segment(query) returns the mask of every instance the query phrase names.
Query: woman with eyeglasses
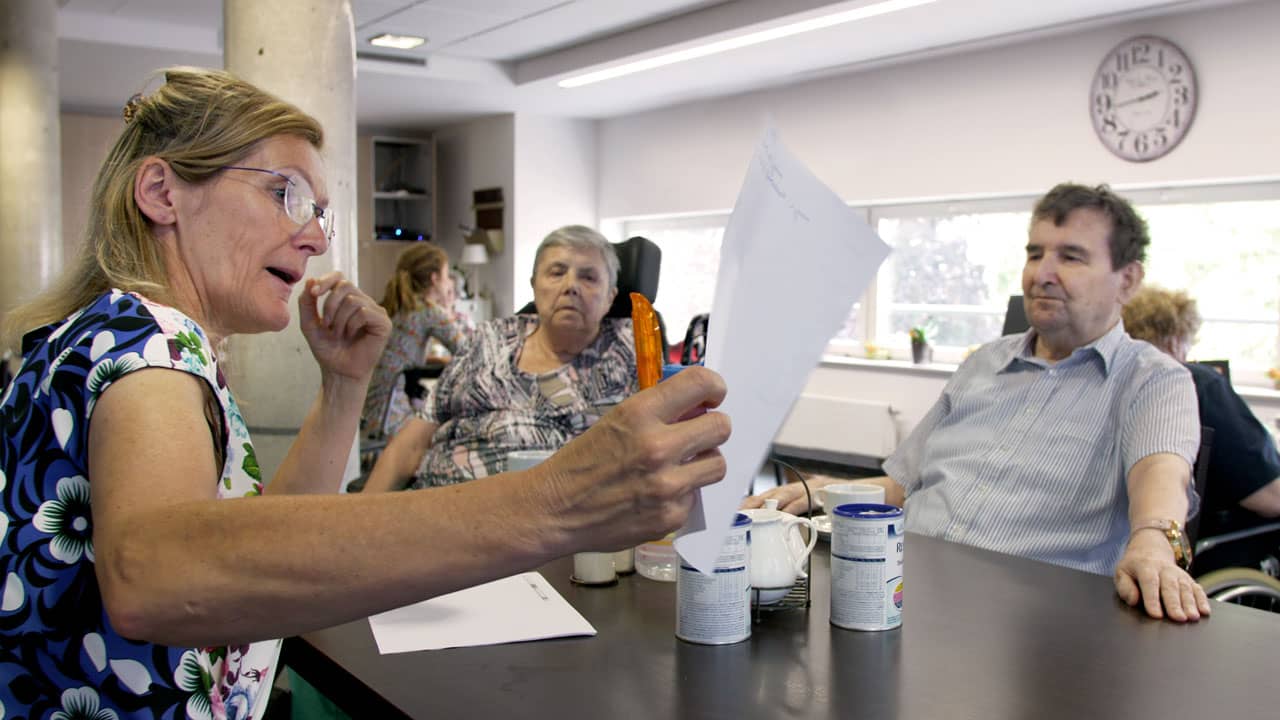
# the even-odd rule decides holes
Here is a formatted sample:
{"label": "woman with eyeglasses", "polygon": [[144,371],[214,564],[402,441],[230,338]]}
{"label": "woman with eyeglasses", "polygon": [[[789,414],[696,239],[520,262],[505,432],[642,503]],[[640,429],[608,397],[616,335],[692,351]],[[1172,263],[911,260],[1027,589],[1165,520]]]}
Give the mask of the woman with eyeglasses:
{"label": "woman with eyeglasses", "polygon": [[[336,495],[357,428],[368,382],[392,326],[384,310],[336,272],[303,281],[309,258],[326,251],[334,225],[327,198],[320,125],[302,111],[222,71],[171,69],[161,89],[126,106],[126,125],[95,180],[85,246],[76,265],[46,294],[6,315],[5,338],[22,335],[23,364],[0,400],[0,713],[5,717],[261,717],[275,672],[279,638],[345,622],[525,570],[577,551],[619,549],[667,532],[685,519],[697,488],[723,477],[728,420],[716,412],[678,420],[721,401],[724,382],[712,371],[688,372],[624,403],[590,431],[539,467],[454,488],[382,495]],[[275,477],[261,478],[249,434],[219,368],[219,343],[231,334],[279,331],[289,323],[294,289],[301,328],[321,372],[322,390]]]}
{"label": "woman with eyeglasses", "polygon": [[375,368],[364,406],[362,425],[365,434],[375,437],[392,434],[413,413],[406,396],[395,391],[405,369],[423,365],[429,344],[435,339],[452,355],[457,355],[472,330],[466,318],[454,311],[456,292],[447,254],[441,247],[428,243],[418,243],[407,248],[399,255],[394,273],[387,283],[381,304],[391,319],[393,326],[387,346]]}

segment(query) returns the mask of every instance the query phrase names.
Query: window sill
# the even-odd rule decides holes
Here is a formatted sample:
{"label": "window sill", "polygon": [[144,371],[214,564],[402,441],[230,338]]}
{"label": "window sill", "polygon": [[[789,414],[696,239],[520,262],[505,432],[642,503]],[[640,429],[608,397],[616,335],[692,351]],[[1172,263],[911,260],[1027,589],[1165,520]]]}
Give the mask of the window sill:
{"label": "window sill", "polygon": [[[821,360],[821,366],[834,368],[838,367],[906,375],[949,378],[957,368],[957,364],[943,363],[937,362],[918,365],[905,360],[883,359],[872,359],[834,354],[824,354]],[[1280,390],[1260,386],[1235,384],[1233,387],[1238,394],[1249,403],[1280,406]]]}
{"label": "window sill", "polygon": [[957,368],[957,364],[941,363],[933,363],[917,364],[903,360],[862,358],[849,356],[828,354],[822,356],[821,365],[827,367],[847,367],[884,372],[946,378],[951,376]]}

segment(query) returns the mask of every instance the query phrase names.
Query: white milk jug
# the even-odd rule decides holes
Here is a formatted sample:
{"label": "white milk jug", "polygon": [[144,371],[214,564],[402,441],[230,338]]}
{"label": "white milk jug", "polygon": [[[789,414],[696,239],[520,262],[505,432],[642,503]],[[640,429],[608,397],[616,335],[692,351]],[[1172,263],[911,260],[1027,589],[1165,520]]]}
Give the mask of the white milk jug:
{"label": "white milk jug", "polygon": [[[751,517],[750,572],[751,586],[759,591],[759,603],[772,604],[782,600],[798,578],[807,578],[804,568],[806,559],[816,544],[817,534],[810,519],[793,515],[777,510],[777,500],[767,500],[765,508],[741,511]],[[807,545],[801,538],[799,529],[802,525],[809,528],[809,539]]]}

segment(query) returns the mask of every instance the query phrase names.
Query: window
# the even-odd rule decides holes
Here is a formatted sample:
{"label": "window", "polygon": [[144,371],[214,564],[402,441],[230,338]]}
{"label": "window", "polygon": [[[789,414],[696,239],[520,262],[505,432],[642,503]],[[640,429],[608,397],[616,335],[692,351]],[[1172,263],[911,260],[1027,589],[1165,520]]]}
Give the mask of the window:
{"label": "window", "polygon": [[681,343],[693,315],[710,312],[715,290],[715,281],[719,265],[721,241],[728,218],[727,213],[651,220],[626,221],[622,225],[622,238],[628,238],[640,235],[654,242],[663,251],[655,309],[661,313],[665,324],[668,343]]}
{"label": "window", "polygon": [[1030,203],[1029,199],[943,203],[872,208],[870,214],[879,235],[893,250],[877,275],[875,317],[871,343],[905,357],[909,330],[917,325],[926,327],[938,362],[958,362],[969,348],[999,337],[1010,294],[1019,294]]}
{"label": "window", "polygon": [[1186,291],[1196,300],[1204,322],[1188,357],[1195,359],[1229,359],[1233,380],[1238,384],[1270,384],[1264,372],[1280,360],[1280,185],[1265,184],[1176,190],[1128,194],[1147,220],[1153,241],[1148,253],[1146,282]]}
{"label": "window", "polygon": [[[1033,196],[875,206],[866,209],[868,220],[893,250],[866,296],[851,309],[848,321],[831,341],[829,352],[862,356],[871,351],[907,358],[908,330],[920,324],[930,328],[937,362],[958,362],[969,349],[999,336],[1010,295],[1021,294],[1021,273]],[[1267,385],[1266,369],[1280,364],[1280,182],[1191,186],[1148,190],[1119,190],[1147,218],[1152,238],[1146,265],[1146,282],[1187,291],[1197,299],[1204,322],[1190,356],[1194,359],[1229,359],[1237,384]],[[645,235],[664,249],[658,305],[667,321],[669,341],[679,342],[692,315],[709,311],[727,213],[623,222],[624,236]]]}

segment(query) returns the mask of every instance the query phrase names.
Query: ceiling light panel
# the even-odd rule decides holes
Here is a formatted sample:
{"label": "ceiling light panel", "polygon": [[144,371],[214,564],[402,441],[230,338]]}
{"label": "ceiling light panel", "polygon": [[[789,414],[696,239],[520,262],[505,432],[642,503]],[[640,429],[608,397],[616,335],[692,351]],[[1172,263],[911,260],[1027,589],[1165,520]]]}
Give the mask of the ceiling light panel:
{"label": "ceiling light panel", "polygon": [[409,50],[422,46],[426,41],[425,37],[410,35],[402,35],[387,33],[383,33],[372,37],[367,41],[372,45],[383,48],[389,48],[401,50]]}

